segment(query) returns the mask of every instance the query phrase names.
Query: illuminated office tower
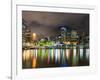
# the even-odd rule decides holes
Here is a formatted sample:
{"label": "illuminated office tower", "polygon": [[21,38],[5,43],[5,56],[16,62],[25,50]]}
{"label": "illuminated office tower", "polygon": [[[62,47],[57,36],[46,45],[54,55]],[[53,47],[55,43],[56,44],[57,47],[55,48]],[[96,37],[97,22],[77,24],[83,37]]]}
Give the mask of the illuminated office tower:
{"label": "illuminated office tower", "polygon": [[85,37],[85,47],[88,48],[89,48],[89,36],[87,34]]}
{"label": "illuminated office tower", "polygon": [[69,48],[70,47],[71,35],[71,29],[67,26],[62,26],[61,29],[61,39],[63,40],[61,40],[64,46],[63,47]]}
{"label": "illuminated office tower", "polygon": [[26,26],[22,25],[22,45],[24,48],[26,40],[25,37]]}
{"label": "illuminated office tower", "polygon": [[31,45],[32,38],[31,31],[27,29],[25,33],[26,46],[28,47],[32,46]]}
{"label": "illuminated office tower", "polygon": [[79,37],[77,31],[73,30],[71,32],[71,44],[73,45],[77,45],[79,42]]}
{"label": "illuminated office tower", "polygon": [[32,40],[31,31],[28,29],[27,28],[24,24],[22,27],[22,46],[25,47],[29,47]]}
{"label": "illuminated office tower", "polygon": [[62,26],[60,29],[61,33],[61,39],[62,37],[61,41],[63,41],[61,42],[66,41],[66,30],[67,32],[66,27]]}
{"label": "illuminated office tower", "polygon": [[25,42],[25,36],[26,26],[22,25],[22,42]]}
{"label": "illuminated office tower", "polygon": [[31,46],[36,47],[37,47],[38,44],[37,39],[38,37],[36,33],[32,33],[31,42]]}
{"label": "illuminated office tower", "polygon": [[85,33],[84,31],[81,35],[80,44],[84,46],[85,44],[86,39],[85,38]]}
{"label": "illuminated office tower", "polygon": [[68,45],[71,40],[71,28],[70,30],[67,26],[67,28],[66,39]]}

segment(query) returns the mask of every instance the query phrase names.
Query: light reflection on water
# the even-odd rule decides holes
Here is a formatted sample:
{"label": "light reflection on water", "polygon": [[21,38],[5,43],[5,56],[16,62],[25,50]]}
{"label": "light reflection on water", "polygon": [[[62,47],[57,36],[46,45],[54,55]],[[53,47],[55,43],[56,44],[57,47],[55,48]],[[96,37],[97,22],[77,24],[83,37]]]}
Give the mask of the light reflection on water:
{"label": "light reflection on water", "polygon": [[70,54],[70,49],[66,49],[66,56],[67,60],[69,60]]}
{"label": "light reflection on water", "polygon": [[86,49],[86,59],[89,60],[89,54],[90,50],[88,49]]}
{"label": "light reflection on water", "polygon": [[83,57],[83,49],[80,49],[80,59],[84,58]]}
{"label": "light reflection on water", "polygon": [[33,57],[32,60],[32,68],[35,68],[37,64],[37,60],[36,57]]}
{"label": "light reflection on water", "polygon": [[60,67],[75,66],[85,66],[89,65],[89,49],[76,49],[78,48],[70,49],[56,49],[52,48],[48,49],[47,47],[47,49],[43,48],[44,49],[40,48],[37,48],[39,49],[31,49],[23,50],[22,59],[23,66],[21,67],[26,68],[38,68],[53,67]]}

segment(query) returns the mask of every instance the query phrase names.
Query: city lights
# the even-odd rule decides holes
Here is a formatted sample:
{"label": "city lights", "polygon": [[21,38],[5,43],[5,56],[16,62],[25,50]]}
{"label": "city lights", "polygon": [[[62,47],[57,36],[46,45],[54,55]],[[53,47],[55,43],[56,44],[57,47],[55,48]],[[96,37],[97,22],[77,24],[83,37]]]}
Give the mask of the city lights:
{"label": "city lights", "polygon": [[[84,29],[84,31],[80,30],[82,28],[75,27],[72,25],[73,27],[69,26],[72,24],[68,25],[66,25],[62,23],[62,25],[61,26],[59,22],[57,25],[55,23],[53,27],[51,23],[49,26],[47,24],[43,24],[40,22],[39,22],[33,21],[29,26],[25,25],[26,23],[21,25],[23,25],[24,26],[22,30],[22,68],[24,69],[28,69],[33,68],[31,69],[40,68],[63,67],[83,66],[89,66],[89,59],[90,55],[89,44],[89,36],[88,31],[86,34]],[[82,20],[80,24],[82,23],[82,24],[86,22],[83,22],[83,19],[85,20],[85,18],[80,18],[82,19]],[[51,21],[48,19],[47,19],[47,20]],[[77,18],[75,21],[76,22]],[[78,15],[80,15],[79,13]],[[83,15],[85,15],[84,13]],[[42,18],[41,16],[40,18]],[[65,20],[64,18],[63,20]],[[22,22],[24,23],[24,21]],[[30,21],[29,23],[31,23]],[[32,23],[34,22],[34,24]],[[35,26],[36,25],[38,26]]]}
{"label": "city lights", "polygon": [[33,41],[36,40],[36,33],[34,33],[32,34],[33,40]]}

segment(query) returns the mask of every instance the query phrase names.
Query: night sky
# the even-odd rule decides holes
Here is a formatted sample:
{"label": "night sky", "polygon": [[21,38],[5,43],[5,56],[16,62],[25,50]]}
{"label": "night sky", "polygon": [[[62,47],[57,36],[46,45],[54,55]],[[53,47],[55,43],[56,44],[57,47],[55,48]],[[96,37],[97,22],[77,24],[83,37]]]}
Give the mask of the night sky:
{"label": "night sky", "polygon": [[44,35],[46,37],[51,36],[55,36],[59,34],[60,33],[59,30],[59,26],[67,26],[72,29],[74,29],[81,33],[81,32],[85,32],[85,33],[89,34],[89,14],[85,14],[71,13],[66,13],[50,12],[45,12],[29,11],[22,11],[22,21],[25,26],[29,29],[30,29],[32,33],[35,33],[39,35]]}

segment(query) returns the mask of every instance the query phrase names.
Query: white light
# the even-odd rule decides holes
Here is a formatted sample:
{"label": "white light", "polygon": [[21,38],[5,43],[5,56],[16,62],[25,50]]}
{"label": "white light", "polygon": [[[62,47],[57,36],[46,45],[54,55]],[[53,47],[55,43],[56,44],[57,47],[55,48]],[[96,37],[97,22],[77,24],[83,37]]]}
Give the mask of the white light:
{"label": "white light", "polygon": [[80,49],[80,59],[84,58],[83,57],[83,49]]}

